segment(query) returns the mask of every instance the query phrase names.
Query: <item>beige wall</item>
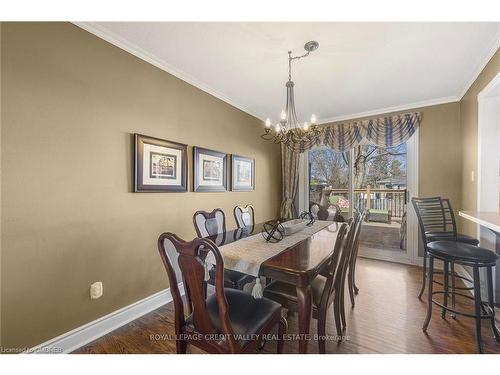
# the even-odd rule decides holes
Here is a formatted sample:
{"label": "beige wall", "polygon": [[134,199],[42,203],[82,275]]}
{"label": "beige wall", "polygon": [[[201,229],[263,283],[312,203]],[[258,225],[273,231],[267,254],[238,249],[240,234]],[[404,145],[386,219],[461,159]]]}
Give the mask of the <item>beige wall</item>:
{"label": "beige wall", "polygon": [[[460,120],[459,102],[413,109],[409,111],[418,111],[422,113],[422,119],[419,130],[419,196],[434,196],[438,195],[450,198],[454,206],[458,206],[460,202],[461,161]],[[380,116],[391,115],[399,112],[380,114]]]}
{"label": "beige wall", "polygon": [[461,159],[460,118],[459,102],[421,108],[420,111],[424,114],[420,128],[419,149],[419,196],[423,197],[434,196],[446,197],[450,199],[454,209],[458,209],[460,203]]}
{"label": "beige wall", "polygon": [[[471,178],[472,170],[477,176],[478,128],[478,105],[477,96],[482,90],[500,71],[500,50],[498,50],[469,89],[460,102],[461,118],[461,136],[463,153],[462,158],[462,182],[461,209],[468,210],[477,210],[477,178],[473,182]],[[460,219],[460,224],[464,232],[475,236],[477,231],[476,225],[469,221]]]}
{"label": "beige wall", "polygon": [[[35,345],[168,287],[167,279],[156,248],[156,240],[162,231],[172,231],[187,239],[195,236],[191,218],[194,210],[220,207],[225,210],[230,227],[235,227],[231,209],[237,204],[254,203],[257,221],[273,218],[279,211],[280,189],[280,159],[278,147],[260,139],[262,125],[260,121],[82,30],[68,23],[4,23],[2,33],[2,137],[1,141],[2,171],[2,345],[9,347]],[[198,193],[131,193],[131,134],[135,132],[252,157],[256,160],[256,192]],[[104,281],[104,297],[94,301],[89,300],[89,285],[96,280]]]}

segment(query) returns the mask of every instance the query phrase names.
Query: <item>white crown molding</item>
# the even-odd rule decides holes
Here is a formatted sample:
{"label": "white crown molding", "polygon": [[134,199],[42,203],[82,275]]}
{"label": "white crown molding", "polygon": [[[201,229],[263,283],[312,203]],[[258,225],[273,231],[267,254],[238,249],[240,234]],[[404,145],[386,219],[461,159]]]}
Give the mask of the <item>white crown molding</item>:
{"label": "white crown molding", "polygon": [[316,124],[324,124],[329,123],[349,120],[361,118],[371,116],[381,115],[389,113],[397,112],[426,107],[442,104],[450,103],[459,101],[461,98],[454,96],[449,96],[451,97],[446,97],[428,100],[397,106],[381,108],[369,111],[362,112],[344,115],[321,119]]}
{"label": "white crown molding", "polygon": [[[172,301],[173,300],[169,287],[150,296],[122,308],[54,338],[27,350],[25,354],[46,354],[69,353],[138,318]],[[180,294],[184,294],[183,284],[179,283]]]}
{"label": "white crown molding", "polygon": [[500,72],[498,72],[494,78],[485,86],[477,96],[477,98],[478,102],[488,97],[491,93],[492,89],[500,83]]}
{"label": "white crown molding", "polygon": [[[164,71],[182,80],[248,114],[262,121],[265,121],[261,116],[254,113],[249,109],[213,88],[209,86],[187,73],[173,66],[153,55],[131,42],[119,36],[95,22],[71,22],[75,25],[118,47]],[[423,107],[460,101],[469,89],[496,51],[500,46],[500,30],[499,30],[487,54],[475,70],[473,75],[467,83],[462,91],[455,96],[431,99],[419,102],[410,103],[399,106],[380,108],[368,111],[319,119],[317,123],[322,124],[333,122],[349,120],[364,117],[378,115]]]}
{"label": "white crown molding", "polygon": [[493,56],[500,47],[500,25],[499,29],[496,35],[491,44],[491,46],[487,53],[484,57],[481,62],[476,68],[471,78],[467,82],[459,96],[460,100],[464,97],[470,88],[474,83]]}
{"label": "white crown molding", "polygon": [[249,109],[213,88],[209,86],[187,73],[171,65],[146,51],[140,47],[121,37],[110,31],[104,27],[94,22],[72,22],[73,24],[106,41],[147,62],[152,65],[178,78],[203,91],[258,119],[263,120]]}

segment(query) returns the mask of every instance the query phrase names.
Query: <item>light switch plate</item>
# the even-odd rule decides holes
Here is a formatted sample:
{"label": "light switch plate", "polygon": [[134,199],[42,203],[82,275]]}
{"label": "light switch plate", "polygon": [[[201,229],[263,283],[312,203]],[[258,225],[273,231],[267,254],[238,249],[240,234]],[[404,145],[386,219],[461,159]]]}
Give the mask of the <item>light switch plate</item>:
{"label": "light switch plate", "polygon": [[99,281],[100,282],[94,282],[90,287],[90,298],[92,299],[96,299],[100,298],[103,294],[103,283]]}

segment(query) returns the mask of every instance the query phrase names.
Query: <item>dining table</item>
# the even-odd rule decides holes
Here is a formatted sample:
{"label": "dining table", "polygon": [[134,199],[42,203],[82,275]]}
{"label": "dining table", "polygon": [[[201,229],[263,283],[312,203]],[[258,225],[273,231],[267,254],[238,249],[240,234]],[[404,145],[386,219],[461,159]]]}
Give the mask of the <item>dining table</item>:
{"label": "dining table", "polygon": [[470,211],[459,211],[459,216],[465,219],[473,222],[481,226],[490,230],[496,237],[496,247],[495,251],[500,255],[500,212],[492,212]]}
{"label": "dining table", "polygon": [[[500,255],[500,211],[493,212],[479,211],[459,211],[459,216],[474,223],[486,228],[490,231],[495,235],[495,243],[493,244],[495,247],[494,251]],[[495,269],[494,277],[495,277],[494,283],[495,305],[500,306],[500,267],[497,262]],[[481,246],[488,246],[486,245],[481,243]]]}
{"label": "dining table", "polygon": [[[245,264],[251,268],[255,267],[257,271],[253,271],[259,278],[263,276],[267,279],[277,280],[294,285],[297,293],[298,313],[298,329],[299,353],[307,353],[312,312],[312,296],[311,283],[329,261],[332,255],[335,244],[340,223],[328,221],[315,221],[314,227],[305,229],[300,233],[285,236],[281,247],[275,243],[265,241],[263,234],[264,223],[259,223],[248,227],[229,230],[207,237],[217,245],[224,261],[224,268],[242,272],[240,255],[245,254]],[[277,249],[275,254],[267,259],[262,260],[262,253],[266,253],[266,248]],[[254,246],[247,246],[248,242],[252,242]]]}

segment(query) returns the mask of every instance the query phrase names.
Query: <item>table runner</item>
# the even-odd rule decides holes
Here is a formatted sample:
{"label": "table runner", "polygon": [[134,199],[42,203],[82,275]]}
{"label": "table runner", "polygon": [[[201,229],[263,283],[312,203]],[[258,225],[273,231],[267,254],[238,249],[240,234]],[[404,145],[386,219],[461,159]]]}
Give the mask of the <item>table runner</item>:
{"label": "table runner", "polygon": [[[224,261],[224,268],[236,271],[256,277],[256,284],[252,291],[252,295],[257,298],[262,296],[262,288],[260,284],[259,273],[261,264],[290,247],[301,241],[305,240],[334,222],[328,221],[321,221],[317,220],[310,226],[296,233],[285,237],[279,242],[274,243],[266,241],[260,232],[253,235],[219,247],[219,249]],[[215,259],[212,253],[209,253],[205,260],[205,264],[215,265]]]}

